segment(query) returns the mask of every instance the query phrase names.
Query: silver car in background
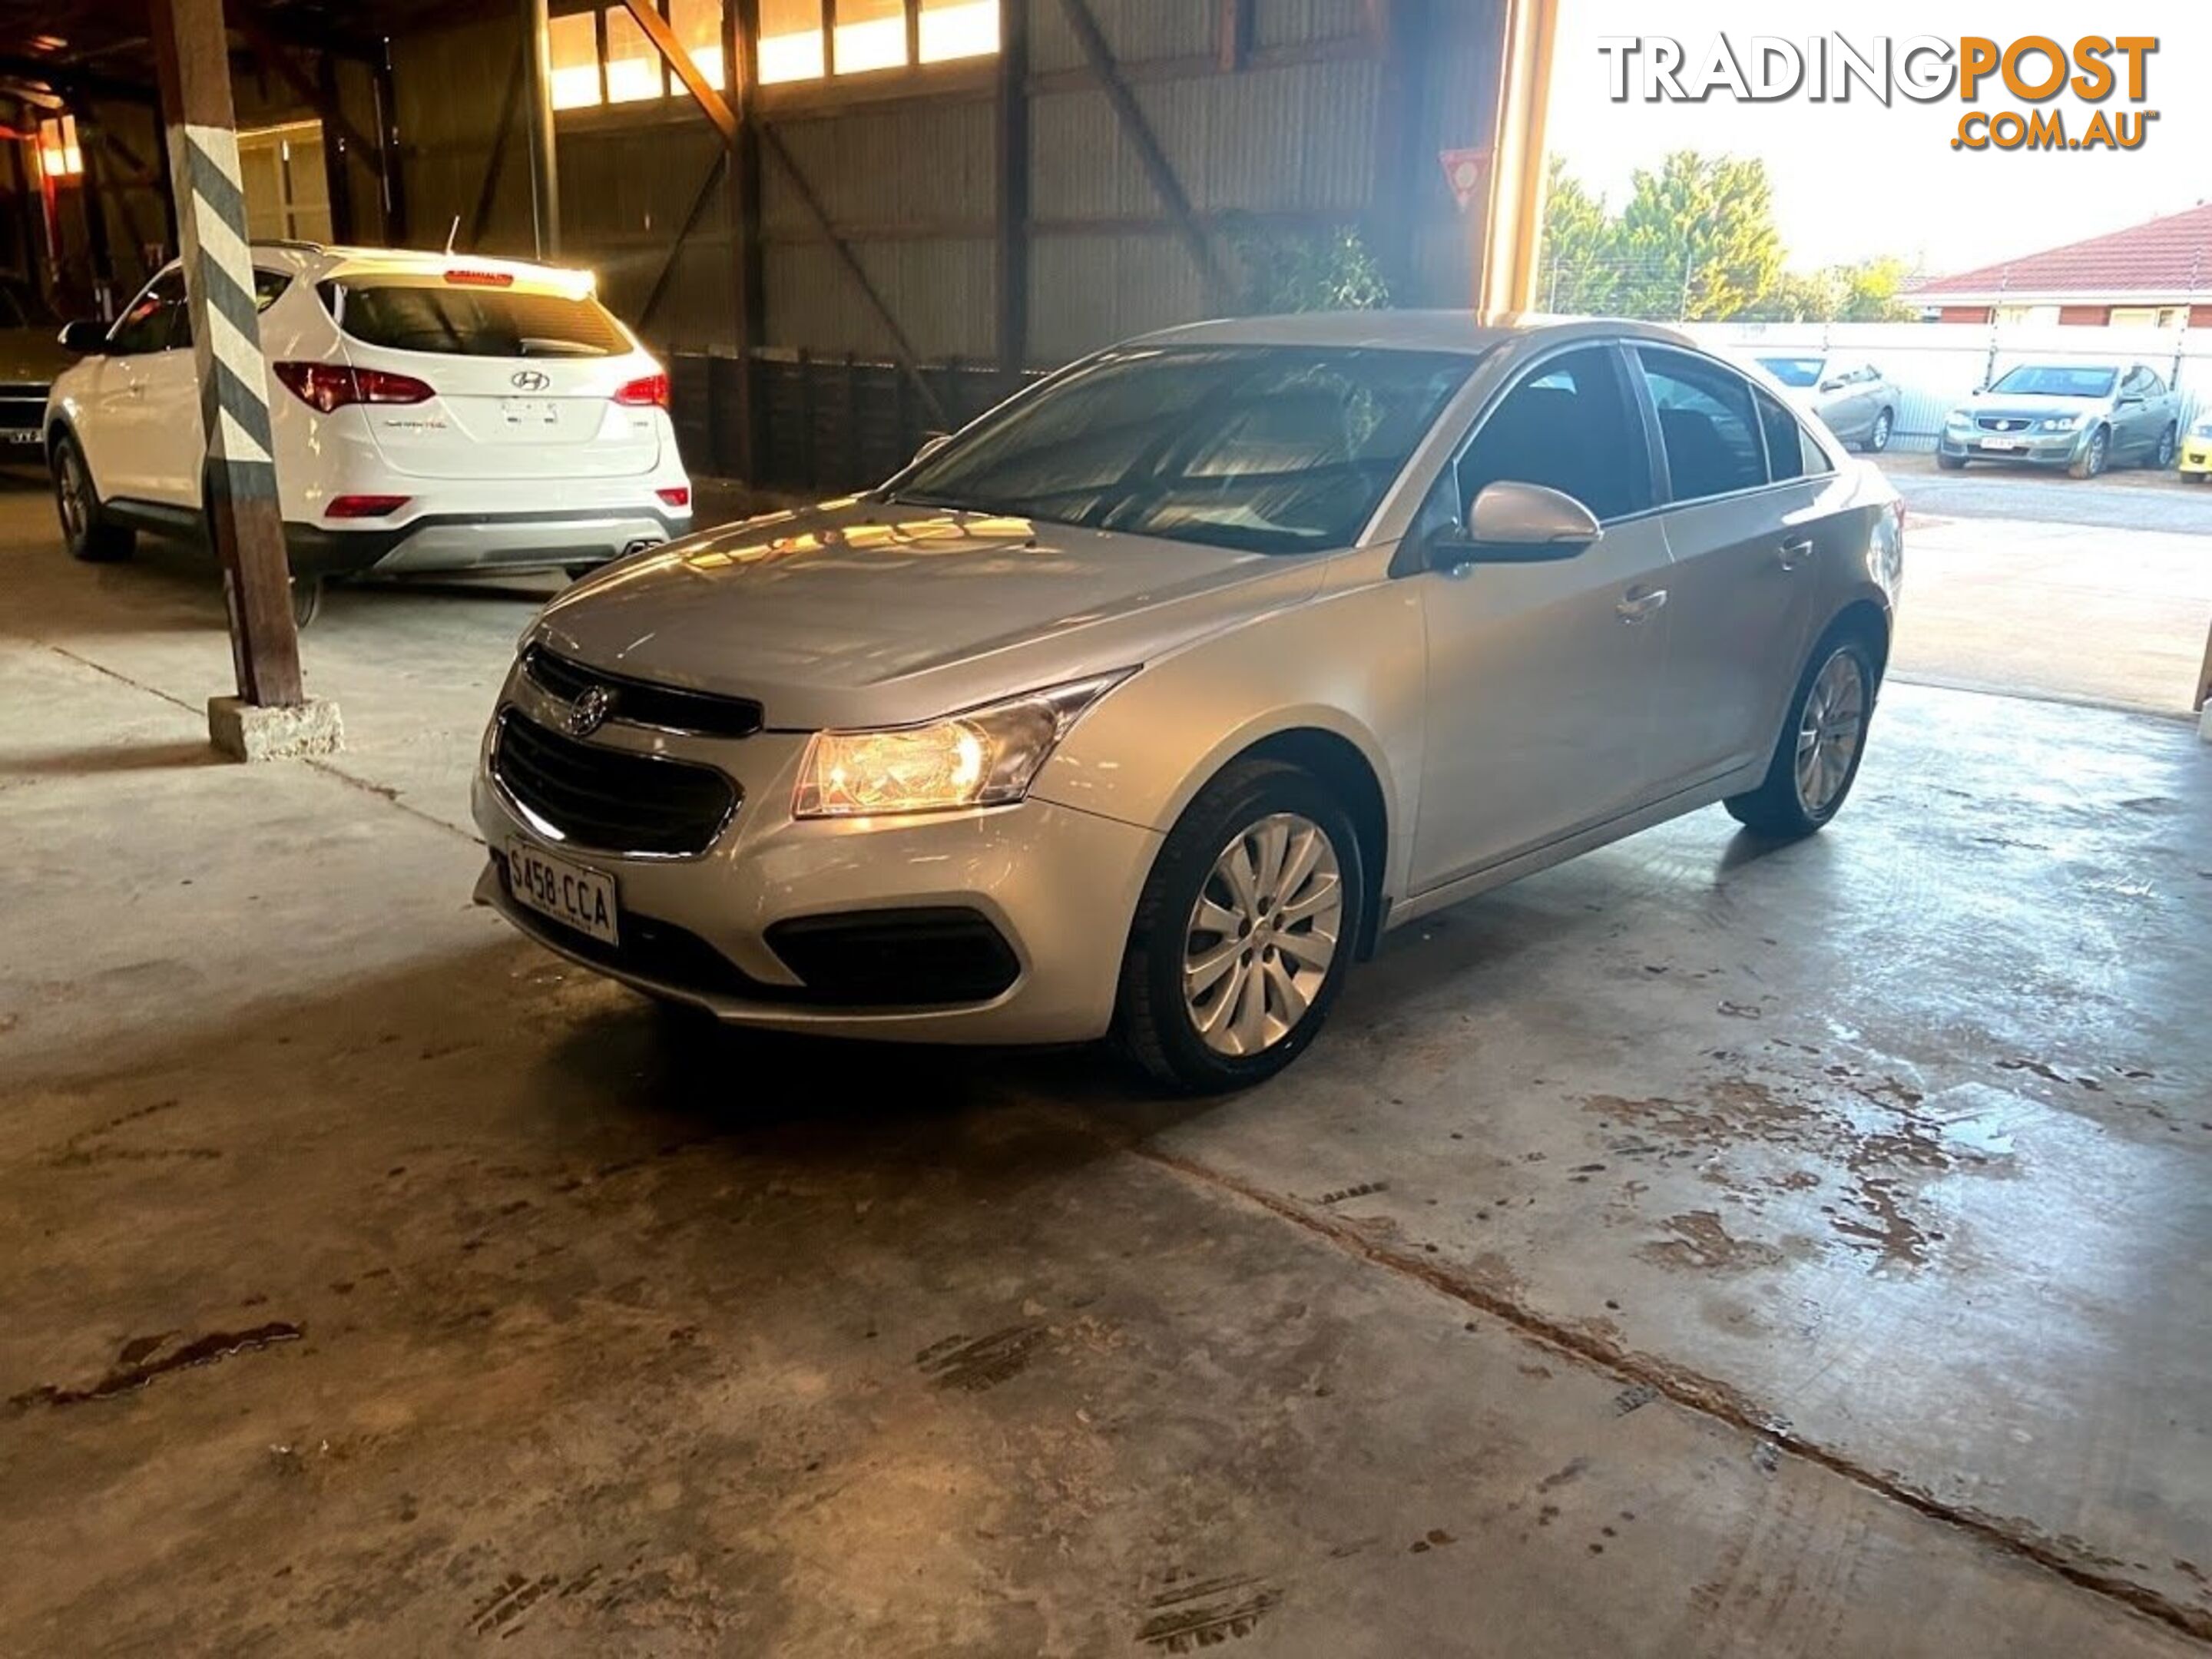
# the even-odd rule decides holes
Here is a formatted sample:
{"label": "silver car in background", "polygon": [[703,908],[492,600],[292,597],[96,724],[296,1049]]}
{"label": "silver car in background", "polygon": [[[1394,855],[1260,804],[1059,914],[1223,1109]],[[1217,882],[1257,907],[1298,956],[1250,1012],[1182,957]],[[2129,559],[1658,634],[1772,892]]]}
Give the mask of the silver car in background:
{"label": "silver car in background", "polygon": [[1816,353],[1759,355],[1755,362],[1792,394],[1793,400],[1818,416],[1845,443],[1876,454],[1887,449],[1893,434],[1901,398],[1897,388],[1875,367],[1863,360]]}
{"label": "silver car in background", "polygon": [[2173,466],[2180,428],[2180,398],[2155,368],[2141,362],[2030,362],[2012,367],[1947,416],[1939,441],[1937,462],[1944,470],[1960,470],[1972,459],[2065,467],[2077,478],[2094,477],[2113,465],[2138,463],[2162,471]]}
{"label": "silver car in background", "polygon": [[1903,522],[1894,493],[1750,377],[1668,330],[1622,322],[1486,329],[1463,313],[1383,313],[1208,323],[1148,336],[1078,362],[979,420],[874,492],[707,532],[618,562],[555,599],[524,636],[484,740],[474,809],[490,855],[477,894],[538,941],[650,994],[750,1025],[854,1036],[996,1043],[1118,1039],[1164,1085],[1206,1091],[1259,1081],[1312,1041],[1353,962],[1389,927],[1716,801],[1761,835],[1801,836],[1825,825],[1850,791],[1889,648]]}

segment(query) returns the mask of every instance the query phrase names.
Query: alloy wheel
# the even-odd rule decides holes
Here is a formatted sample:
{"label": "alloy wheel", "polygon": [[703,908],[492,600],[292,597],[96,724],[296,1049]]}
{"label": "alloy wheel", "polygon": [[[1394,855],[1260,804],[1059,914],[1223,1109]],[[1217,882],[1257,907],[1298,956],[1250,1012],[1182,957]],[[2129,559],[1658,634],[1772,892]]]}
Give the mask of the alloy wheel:
{"label": "alloy wheel", "polygon": [[2162,471],[2172,468],[2174,459],[2176,447],[2176,434],[2171,428],[2162,434],[2156,454],[2155,468]]}
{"label": "alloy wheel", "polygon": [[1870,436],[1870,447],[1876,453],[1885,451],[1893,432],[1893,416],[1887,410],[1879,412]]}
{"label": "alloy wheel", "polygon": [[82,542],[85,535],[88,523],[85,487],[81,465],[73,449],[64,451],[55,471],[58,510],[66,538],[73,544]]}
{"label": "alloy wheel", "polygon": [[1850,775],[1866,732],[1866,684],[1859,662],[1849,649],[1838,649],[1822,666],[1807,696],[1797,738],[1795,771],[1798,802],[1808,817],[1818,820],[1833,808]]}
{"label": "alloy wheel", "polygon": [[1187,924],[1182,980],[1186,1010],[1199,1036],[1214,1053],[1237,1059],[1257,1054],[1281,1042],[1304,1019],[1340,947],[1345,896],[1337,850],[1322,826],[1296,812],[1277,812],[1240,830],[1220,852],[1200,892]]}
{"label": "alloy wheel", "polygon": [[2100,476],[2105,469],[2108,448],[2108,440],[2100,429],[2093,438],[2087,459],[2087,471],[2089,477]]}

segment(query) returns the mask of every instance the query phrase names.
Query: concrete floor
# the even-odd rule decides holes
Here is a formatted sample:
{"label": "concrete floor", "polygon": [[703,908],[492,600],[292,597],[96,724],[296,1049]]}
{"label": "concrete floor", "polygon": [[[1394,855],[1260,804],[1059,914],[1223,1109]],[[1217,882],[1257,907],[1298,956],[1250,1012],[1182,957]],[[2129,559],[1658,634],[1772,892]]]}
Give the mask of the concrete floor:
{"label": "concrete floor", "polygon": [[944,1054],[690,1035],[473,912],[461,784],[526,598],[410,592],[337,595],[306,644],[310,683],[343,706],[350,747],[327,764],[228,769],[205,761],[201,700],[228,679],[217,602],[184,560],[95,571],[63,559],[37,497],[0,497],[0,826],[9,945],[0,963],[0,1651],[779,1653],[1377,1655],[2194,1654],[2212,1640],[2212,756],[2179,721],[1897,685],[1847,817],[1815,842],[1768,852],[1708,811],[1433,920],[1355,976],[1322,1042],[1274,1085],[1227,1103],[1160,1106],[1094,1054]]}

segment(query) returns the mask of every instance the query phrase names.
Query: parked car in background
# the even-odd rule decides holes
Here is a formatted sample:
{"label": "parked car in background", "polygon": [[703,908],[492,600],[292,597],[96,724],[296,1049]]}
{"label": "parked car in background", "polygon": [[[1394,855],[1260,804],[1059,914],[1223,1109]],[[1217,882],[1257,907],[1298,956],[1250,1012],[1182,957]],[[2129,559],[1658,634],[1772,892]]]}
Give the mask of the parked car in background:
{"label": "parked car in background", "polygon": [[[590,273],[471,257],[285,243],[252,248],[280,500],[295,581],[295,611],[306,620],[325,577],[588,568],[684,532],[691,521],[690,485],[677,452],[665,371],[593,295]],[[62,337],[82,358],[54,382],[43,428],[64,532],[74,556],[94,560],[127,557],[137,532],[204,536],[204,435],[182,269],[173,264],[160,272],[112,326],[73,323]]]}
{"label": "parked car in background", "polygon": [[1467,314],[1399,312],[1246,319],[1173,329],[1090,356],[999,407],[867,495],[709,532],[616,564],[555,599],[524,635],[486,732],[473,809],[489,855],[477,896],[550,948],[654,995],[745,1024],[854,1036],[987,1043],[1091,1040],[1110,1032],[1165,1086],[1202,1091],[1257,1082],[1312,1040],[1353,961],[1391,927],[1716,800],[1761,834],[1802,836],[1830,821],[1852,787],[1887,655],[1903,550],[1897,495],[1765,386],[1667,329],[1607,321],[1486,330]]}
{"label": "parked car in background", "polygon": [[1791,393],[1793,400],[1816,415],[1845,442],[1875,453],[1886,450],[1893,434],[1900,400],[1897,389],[1877,368],[1862,360],[1817,353],[1759,355],[1755,361]]}
{"label": "parked car in background", "polygon": [[52,382],[74,360],[57,339],[57,327],[34,297],[11,280],[0,279],[0,461],[40,459],[43,422]]}
{"label": "parked car in background", "polygon": [[2179,459],[2179,475],[2185,482],[2202,483],[2212,475],[2212,414],[2205,414],[2195,421],[2182,444]]}
{"label": "parked car in background", "polygon": [[2141,362],[2040,362],[2014,366],[1947,416],[1939,441],[1937,464],[1945,470],[1959,470],[1975,459],[2068,468],[2077,479],[2094,477],[2112,465],[2141,464],[2163,471],[2173,465],[2179,437],[2180,402],[2155,369]]}

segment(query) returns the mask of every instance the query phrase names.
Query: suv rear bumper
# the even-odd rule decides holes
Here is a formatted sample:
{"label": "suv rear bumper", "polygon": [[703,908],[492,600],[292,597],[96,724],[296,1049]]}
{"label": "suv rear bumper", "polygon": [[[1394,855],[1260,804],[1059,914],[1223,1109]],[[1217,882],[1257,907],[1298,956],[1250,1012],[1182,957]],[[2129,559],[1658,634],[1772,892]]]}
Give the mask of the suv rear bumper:
{"label": "suv rear bumper", "polygon": [[287,548],[295,574],[319,577],[367,574],[402,574],[542,570],[608,561],[639,546],[672,539],[690,532],[693,515],[640,507],[546,513],[425,514],[398,526],[337,529],[326,525],[287,522]]}

